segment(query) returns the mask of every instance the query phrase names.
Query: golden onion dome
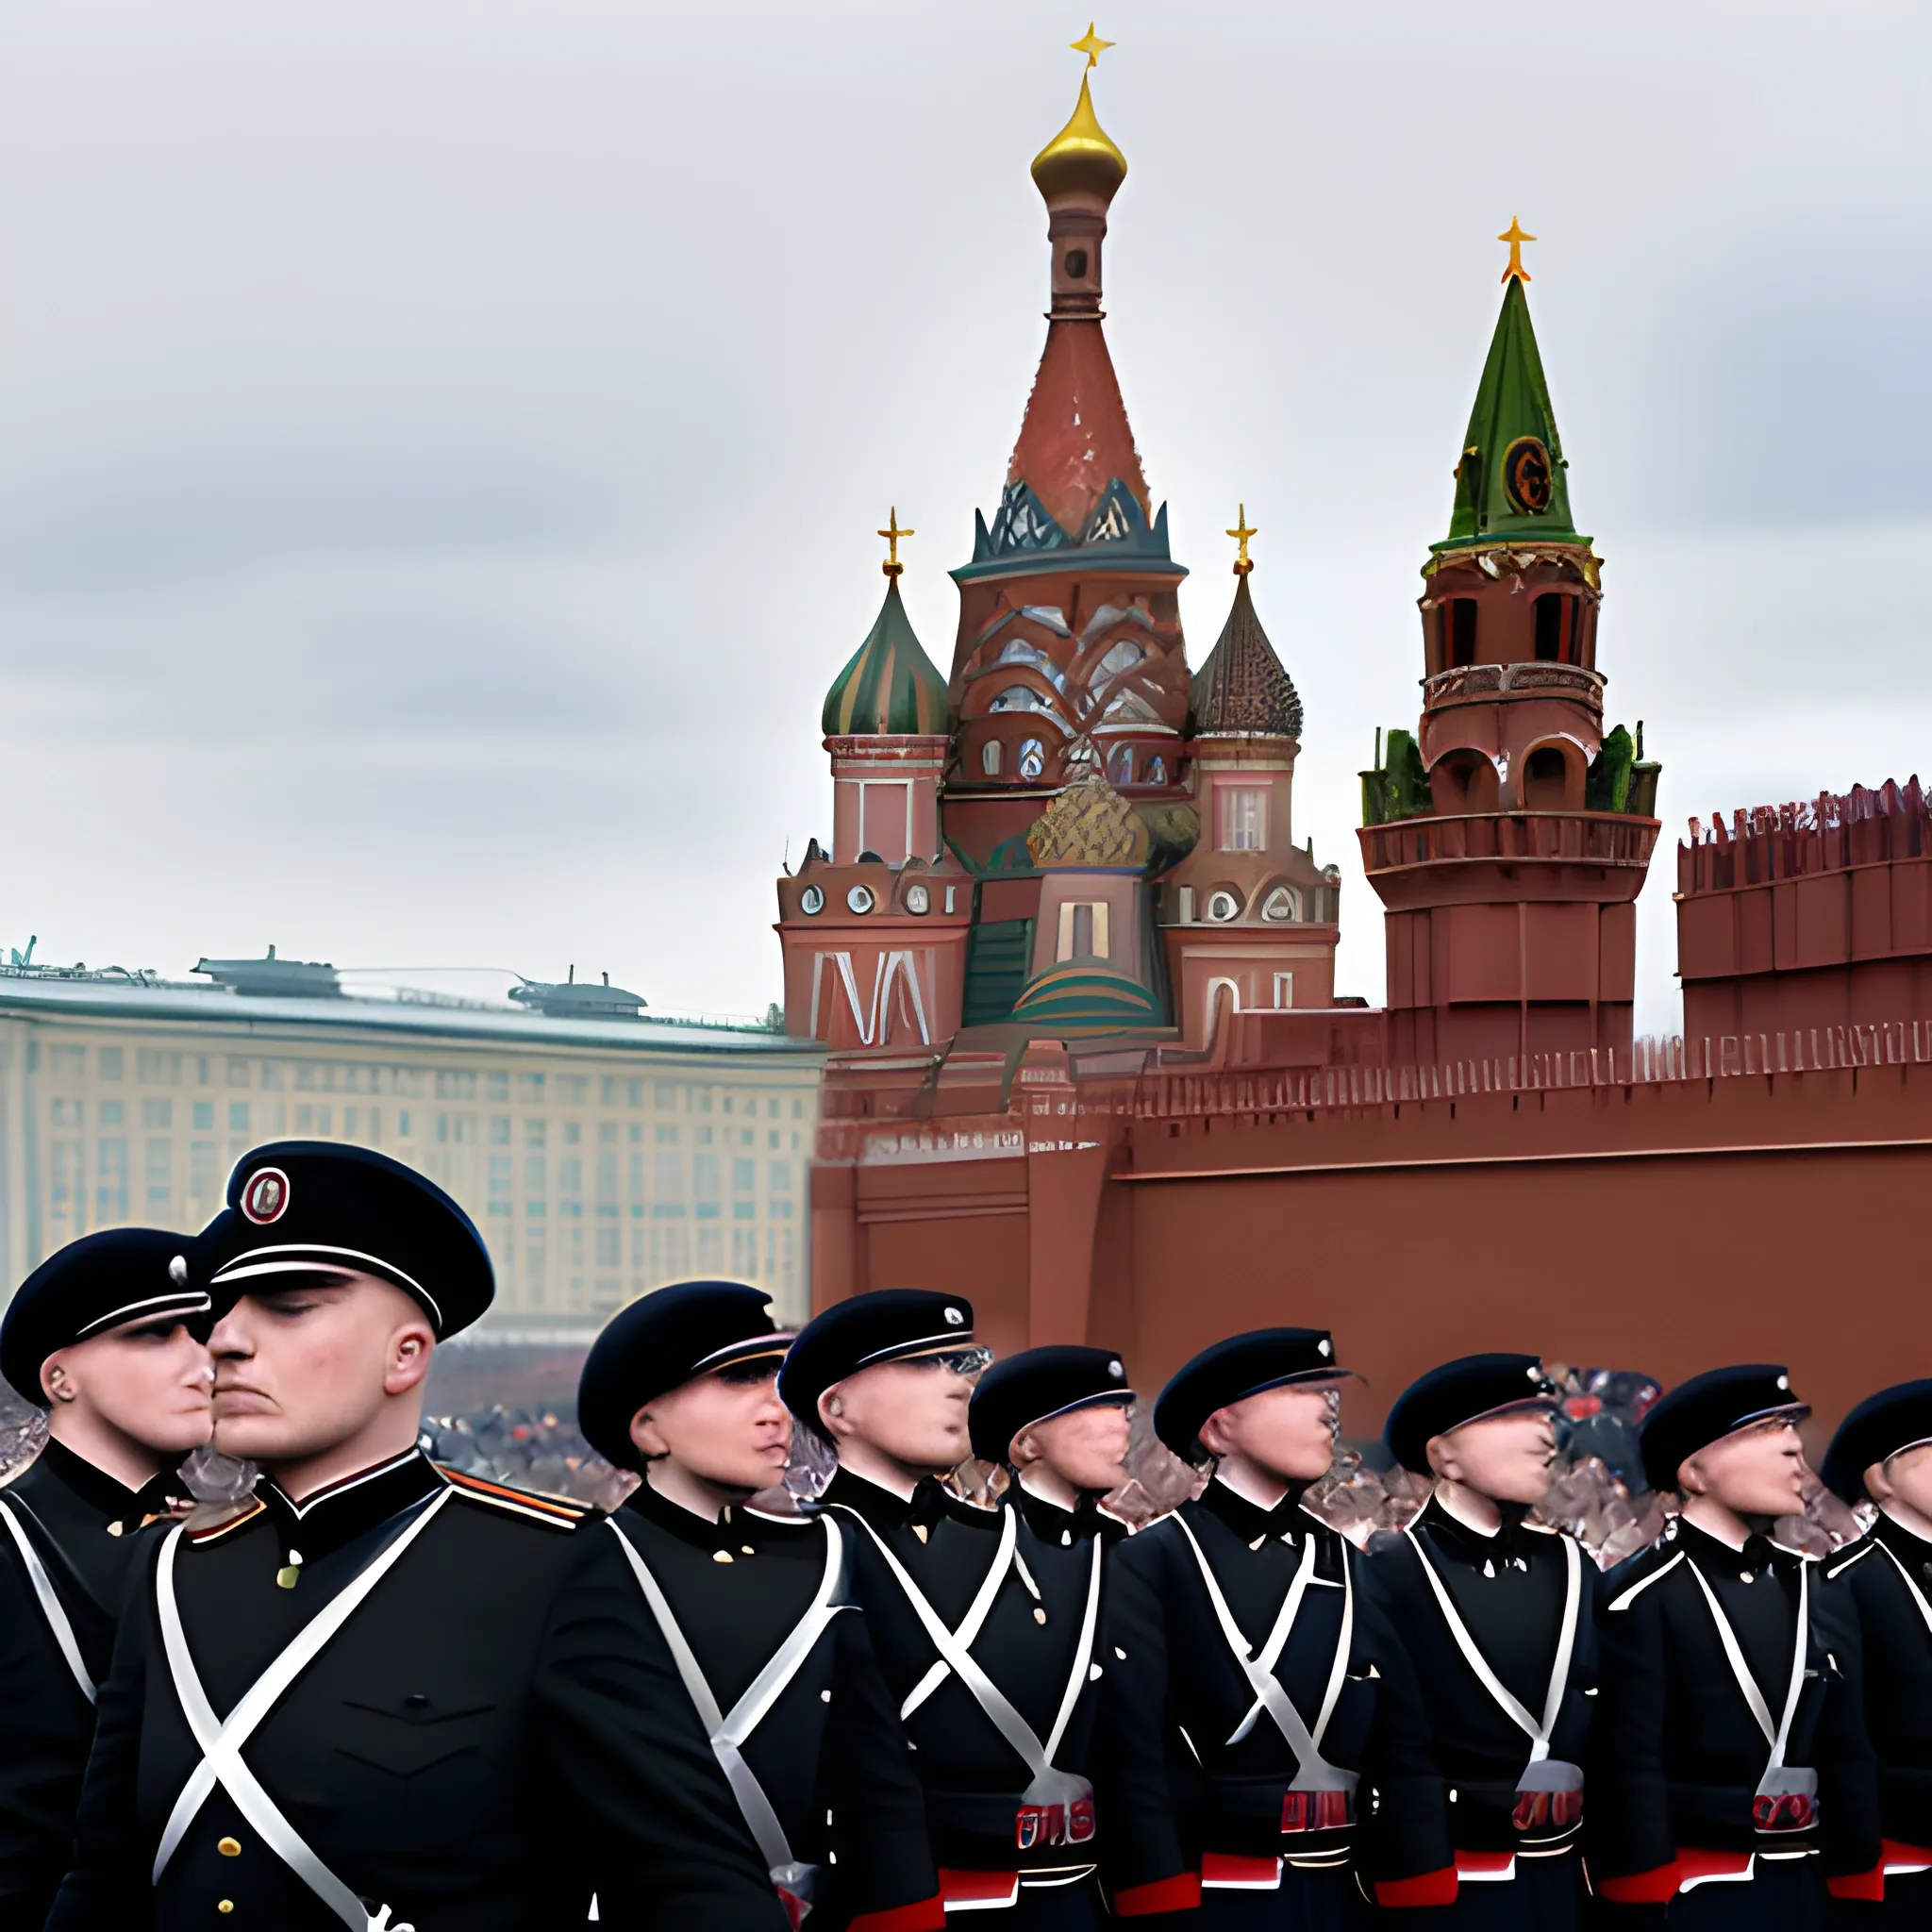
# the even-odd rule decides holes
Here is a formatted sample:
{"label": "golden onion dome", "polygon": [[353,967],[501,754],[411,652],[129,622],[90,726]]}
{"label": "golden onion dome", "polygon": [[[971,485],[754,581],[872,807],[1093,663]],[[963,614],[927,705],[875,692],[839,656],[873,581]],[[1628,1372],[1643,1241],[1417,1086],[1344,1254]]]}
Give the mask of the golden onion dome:
{"label": "golden onion dome", "polygon": [[1083,75],[1077,105],[1067,124],[1032,161],[1031,174],[1038,190],[1049,203],[1065,194],[1084,194],[1108,204],[1124,178],[1128,166],[1124,155],[1101,126],[1094,112],[1087,78]]}

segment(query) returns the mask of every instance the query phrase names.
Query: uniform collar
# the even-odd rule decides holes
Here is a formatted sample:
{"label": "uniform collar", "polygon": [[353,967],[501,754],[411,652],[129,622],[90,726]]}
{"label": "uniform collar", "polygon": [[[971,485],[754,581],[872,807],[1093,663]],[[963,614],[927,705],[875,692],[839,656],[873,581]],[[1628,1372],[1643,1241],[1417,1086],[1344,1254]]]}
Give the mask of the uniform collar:
{"label": "uniform collar", "polygon": [[1437,1494],[1431,1494],[1416,1520],[1416,1528],[1426,1530],[1453,1553],[1474,1563],[1503,1557],[1529,1557],[1537,1547],[1539,1533],[1525,1528],[1526,1506],[1498,1505],[1502,1519],[1498,1531],[1489,1534],[1464,1523],[1446,1508]]}
{"label": "uniform collar", "polygon": [[1203,1506],[1245,1542],[1252,1543],[1263,1538],[1293,1540],[1320,1524],[1301,1508],[1302,1500],[1310,1485],[1303,1483],[1291,1484],[1286,1495],[1271,1509],[1261,1508],[1217,1477],[1209,1480],[1199,1499]]}
{"label": "uniform collar", "polygon": [[1932,1563],[1932,1543],[1903,1525],[1881,1509],[1874,1522],[1870,1534],[1908,1566]]}
{"label": "uniform collar", "polygon": [[625,1498],[620,1507],[688,1545],[715,1557],[721,1552],[732,1557],[754,1555],[780,1538],[798,1535],[798,1524],[767,1516],[740,1505],[727,1505],[716,1521],[708,1520],[653,1489],[647,1475]]}
{"label": "uniform collar", "polygon": [[418,1448],[338,1480],[295,1504],[272,1478],[263,1478],[255,1494],[264,1504],[285,1546],[308,1561],[341,1548],[445,1486],[445,1478]]}
{"label": "uniform collar", "polygon": [[1754,1531],[1741,1550],[1737,1549],[1680,1515],[1674,1523],[1678,1546],[1703,1570],[1744,1580],[1767,1569],[1790,1570],[1802,1560],[1796,1554],[1774,1543],[1766,1534]]}
{"label": "uniform collar", "polygon": [[1082,1491],[1078,1504],[1071,1510],[1030,1491],[1016,1477],[1006,1492],[1029,1530],[1041,1541],[1053,1544],[1075,1541],[1106,1533],[1109,1520],[1101,1512],[1099,1495]]}
{"label": "uniform collar", "polygon": [[[949,1513],[949,1495],[936,1477],[922,1477],[908,1500],[841,1466],[819,1499],[823,1505],[847,1507],[881,1534],[903,1527],[927,1530]],[[975,1512],[994,1518],[997,1512]]]}
{"label": "uniform collar", "polygon": [[83,1503],[105,1518],[106,1527],[129,1534],[149,1520],[169,1515],[174,1500],[186,1497],[177,1475],[169,1472],[152,1478],[138,1490],[130,1490],[113,1476],[50,1436],[38,1459],[49,1474],[58,1480]]}

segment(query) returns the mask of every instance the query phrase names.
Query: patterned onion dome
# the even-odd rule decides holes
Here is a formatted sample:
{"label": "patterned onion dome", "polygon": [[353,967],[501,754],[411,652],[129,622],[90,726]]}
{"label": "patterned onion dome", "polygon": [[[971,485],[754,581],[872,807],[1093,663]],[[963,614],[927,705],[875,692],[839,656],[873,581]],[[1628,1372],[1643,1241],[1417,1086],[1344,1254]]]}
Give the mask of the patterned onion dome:
{"label": "patterned onion dome", "polygon": [[1304,723],[1302,703],[1290,676],[1276,656],[1253,606],[1247,575],[1241,575],[1226,623],[1217,643],[1191,682],[1191,724],[1194,735],[1276,736],[1299,740]]}
{"label": "patterned onion dome", "polygon": [[947,729],[948,693],[945,680],[924,652],[903,606],[896,580],[892,578],[874,627],[828,691],[821,721],[824,736],[942,735]]}
{"label": "patterned onion dome", "polygon": [[1058,1034],[1097,1034],[1167,1027],[1170,1023],[1153,994],[1136,981],[1093,958],[1074,958],[1044,969],[1027,984],[1013,1008],[1009,1019]]}

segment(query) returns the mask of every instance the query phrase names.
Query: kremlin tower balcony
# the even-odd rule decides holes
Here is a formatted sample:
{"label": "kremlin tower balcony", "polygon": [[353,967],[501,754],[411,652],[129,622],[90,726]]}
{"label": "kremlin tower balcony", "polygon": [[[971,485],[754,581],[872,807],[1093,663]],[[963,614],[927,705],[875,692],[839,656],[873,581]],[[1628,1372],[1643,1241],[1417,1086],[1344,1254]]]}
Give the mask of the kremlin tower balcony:
{"label": "kremlin tower balcony", "polygon": [[1601,569],[1590,538],[1574,530],[1564,458],[1527,306],[1520,225],[1511,224],[1503,304],[1457,470],[1451,529],[1424,568],[1424,704],[1418,738],[1394,730],[1375,770],[1364,774],[1363,858],[1368,879],[1386,907],[1391,1060],[1443,1060],[1629,1045],[1634,994],[1635,907],[1659,827],[1652,814],[1658,769],[1620,725],[1606,735],[1596,650]]}

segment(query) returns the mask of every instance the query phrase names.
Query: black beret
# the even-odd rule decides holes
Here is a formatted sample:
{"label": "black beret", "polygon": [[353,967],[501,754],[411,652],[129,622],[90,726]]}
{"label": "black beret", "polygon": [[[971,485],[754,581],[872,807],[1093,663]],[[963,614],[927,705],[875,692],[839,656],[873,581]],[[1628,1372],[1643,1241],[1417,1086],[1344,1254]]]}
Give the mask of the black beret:
{"label": "black beret", "polygon": [[1402,1467],[1419,1474],[1430,1473],[1425,1449],[1430,1440],[1482,1417],[1534,1402],[1554,1409],[1558,1397],[1538,1357],[1490,1352],[1462,1357],[1428,1371],[1401,1393],[1389,1412],[1384,1434],[1392,1456]]}
{"label": "black beret", "polygon": [[204,1274],[190,1261],[194,1243],[186,1236],[148,1228],[126,1227],[96,1232],[67,1244],[41,1264],[16,1291],[0,1324],[0,1374],[28,1404],[46,1407],[40,1372],[50,1355],[121,1324],[144,1319],[206,1317],[211,1307]]}
{"label": "black beret", "polygon": [[1932,1441],[1932,1379],[1920,1379],[1888,1388],[1864,1400],[1846,1416],[1834,1436],[1818,1473],[1826,1487],[1849,1505],[1866,1497],[1865,1472],[1906,1448]]}
{"label": "black beret", "polygon": [[1013,1437],[1032,1424],[1082,1407],[1134,1400],[1121,1356],[1111,1351],[1077,1345],[1050,1345],[1026,1350],[994,1362],[978,1379],[969,1407],[974,1455],[986,1462],[1006,1462]]}
{"label": "black beret", "polygon": [[1787,1369],[1777,1364],[1748,1364],[1720,1368],[1701,1374],[1668,1391],[1646,1414],[1639,1432],[1645,1476],[1656,1491],[1675,1491],[1681,1464],[1703,1448],[1753,1423],[1781,1416],[1796,1421],[1810,1411],[1792,1392]]}
{"label": "black beret", "polygon": [[639,1409],[658,1396],[711,1371],[762,1356],[774,1370],[791,1338],[777,1331],[768,1312],[770,1295],[752,1285],[723,1281],[694,1281],[669,1285],[632,1303],[605,1325],[585,1358],[578,1388],[578,1425],[586,1440],[609,1462],[621,1468],[641,1469],[641,1459],[630,1437],[629,1424]]}
{"label": "black beret", "polygon": [[427,1177],[384,1154],[353,1145],[309,1141],[282,1141],[257,1148],[238,1161],[228,1182],[226,1208],[205,1228],[197,1244],[218,1304],[275,1288],[277,1276],[332,1269],[363,1272],[388,1280],[412,1296],[430,1316],[440,1339],[454,1335],[477,1321],[494,1299],[494,1272],[481,1236],[462,1208]]}
{"label": "black beret", "polygon": [[1279,1327],[1248,1332],[1215,1343],[1190,1360],[1171,1378],[1156,1402],[1153,1428],[1163,1443],[1184,1457],[1191,1457],[1197,1450],[1199,1430],[1216,1411],[1250,1395],[1283,1386],[1335,1380],[1351,1373],[1337,1366],[1329,1331],[1291,1327]]}
{"label": "black beret", "polygon": [[821,1393],[863,1368],[947,1346],[974,1344],[974,1308],[965,1297],[921,1290],[892,1289],[869,1291],[837,1302],[800,1329],[779,1374],[778,1392],[795,1418],[820,1428],[817,1403]]}

